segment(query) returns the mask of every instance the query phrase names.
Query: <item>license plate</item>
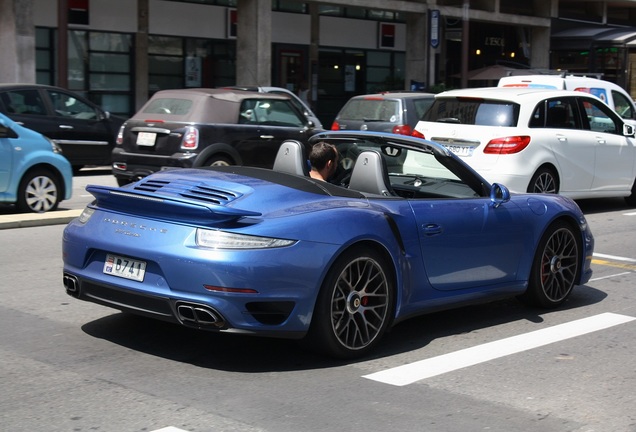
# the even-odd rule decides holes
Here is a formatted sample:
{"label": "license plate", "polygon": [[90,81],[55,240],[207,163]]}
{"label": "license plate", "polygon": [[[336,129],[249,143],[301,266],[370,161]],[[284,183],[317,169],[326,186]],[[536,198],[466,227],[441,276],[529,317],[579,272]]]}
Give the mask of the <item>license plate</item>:
{"label": "license plate", "polygon": [[155,144],[156,137],[156,133],[146,132],[139,132],[137,136],[136,144],[139,146],[154,146]]}
{"label": "license plate", "polygon": [[475,147],[469,146],[447,145],[445,145],[446,148],[453,153],[459,156],[472,156]]}
{"label": "license plate", "polygon": [[132,259],[117,255],[107,254],[103,270],[104,273],[107,274],[141,282],[144,278],[146,266],[146,262]]}

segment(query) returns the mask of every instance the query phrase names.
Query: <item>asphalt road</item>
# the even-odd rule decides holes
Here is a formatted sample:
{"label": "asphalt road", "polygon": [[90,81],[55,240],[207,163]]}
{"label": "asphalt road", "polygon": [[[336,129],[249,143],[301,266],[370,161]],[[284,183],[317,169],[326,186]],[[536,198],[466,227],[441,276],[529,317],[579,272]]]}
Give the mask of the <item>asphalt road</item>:
{"label": "asphalt road", "polygon": [[[67,297],[61,284],[61,240],[63,225],[0,230],[0,389],[0,429],[10,431],[265,431],[272,432],[325,431],[577,431],[636,431],[633,392],[636,385],[636,290],[636,246],[633,229],[636,210],[625,207],[622,200],[581,201],[597,241],[593,280],[575,290],[565,307],[554,311],[527,309],[513,299],[414,318],[395,327],[372,358],[340,363],[312,354],[291,341],[203,333],[122,313]],[[103,174],[80,176],[77,186],[82,182],[101,183]],[[67,206],[82,208],[85,197],[79,194]]]}

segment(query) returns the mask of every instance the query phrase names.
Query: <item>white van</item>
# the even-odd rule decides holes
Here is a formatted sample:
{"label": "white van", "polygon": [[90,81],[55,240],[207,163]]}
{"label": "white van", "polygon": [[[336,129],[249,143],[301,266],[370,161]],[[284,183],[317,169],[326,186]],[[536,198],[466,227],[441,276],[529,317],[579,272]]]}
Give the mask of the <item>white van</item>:
{"label": "white van", "polygon": [[617,84],[592,77],[561,74],[559,75],[524,75],[503,77],[499,80],[498,87],[517,87],[540,88],[572,90],[586,92],[595,95],[603,101],[621,116],[625,120],[632,125],[636,125],[636,108],[633,100],[627,92]]}

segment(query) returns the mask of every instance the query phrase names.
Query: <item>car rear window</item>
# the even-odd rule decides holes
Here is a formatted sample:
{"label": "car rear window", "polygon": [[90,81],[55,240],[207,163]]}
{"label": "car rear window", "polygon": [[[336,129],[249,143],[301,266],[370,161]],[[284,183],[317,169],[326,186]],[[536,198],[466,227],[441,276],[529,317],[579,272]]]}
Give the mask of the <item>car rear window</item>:
{"label": "car rear window", "polygon": [[416,112],[417,117],[418,119],[422,118],[422,117],[431,106],[435,100],[431,97],[428,98],[418,99],[414,99],[413,102]]}
{"label": "car rear window", "polygon": [[145,108],[143,111],[144,114],[162,114],[185,115],[189,113],[193,105],[193,101],[188,99],[170,98],[155,98]]}
{"label": "car rear window", "polygon": [[387,122],[398,122],[400,118],[399,115],[399,103],[397,100],[377,99],[367,99],[360,98],[349,100],[338,115],[339,120],[355,120]]}
{"label": "car rear window", "polygon": [[504,126],[508,127],[517,125],[519,110],[519,105],[513,102],[505,101],[488,100],[472,98],[451,98],[445,99],[436,99],[430,110],[425,113],[421,120],[433,122],[441,122],[487,126]]}

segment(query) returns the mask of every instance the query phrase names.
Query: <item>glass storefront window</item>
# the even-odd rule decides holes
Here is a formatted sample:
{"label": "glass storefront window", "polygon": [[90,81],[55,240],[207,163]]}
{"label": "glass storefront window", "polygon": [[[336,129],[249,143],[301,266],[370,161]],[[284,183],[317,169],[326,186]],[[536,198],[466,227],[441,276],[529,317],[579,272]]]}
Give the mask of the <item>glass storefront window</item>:
{"label": "glass storefront window", "polygon": [[183,55],[183,38],[160,36],[149,36],[148,45],[148,50],[149,54],[170,55],[179,56]]}
{"label": "glass storefront window", "polygon": [[90,50],[94,51],[119,52],[128,53],[132,47],[131,36],[127,34],[105,33],[91,32],[89,35],[89,42]]}

